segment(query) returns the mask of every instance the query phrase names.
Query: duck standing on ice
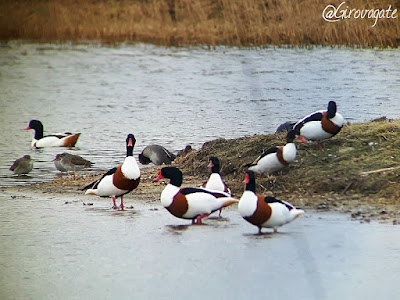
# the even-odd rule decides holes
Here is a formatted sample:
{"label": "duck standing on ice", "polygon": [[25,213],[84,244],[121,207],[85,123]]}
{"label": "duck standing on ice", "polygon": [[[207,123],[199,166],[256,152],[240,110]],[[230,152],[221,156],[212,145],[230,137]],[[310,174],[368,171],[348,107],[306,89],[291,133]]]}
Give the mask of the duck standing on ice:
{"label": "duck standing on ice", "polygon": [[175,167],[164,167],[159,172],[159,176],[152,181],[158,181],[161,179],[166,178],[170,179],[170,183],[163,190],[160,197],[162,205],[175,217],[192,220],[192,224],[202,224],[202,219],[210,215],[211,213],[220,209],[238,202],[238,199],[233,198],[229,194],[221,192],[210,191],[200,188],[181,188],[183,175],[179,169]]}
{"label": "duck standing on ice", "polygon": [[138,187],[140,180],[140,170],[136,161],[133,155],[133,149],[136,142],[135,138],[133,134],[128,134],[126,141],[127,154],[123,164],[111,169],[98,180],[93,182],[82,189],[82,190],[86,190],[85,194],[97,195],[103,197],[112,197],[113,201],[113,208],[117,208],[116,203],[116,198],[121,197],[121,205],[120,203],[121,210],[124,210],[123,196]]}
{"label": "duck standing on ice", "polygon": [[[220,162],[218,158],[213,156],[209,158],[209,162],[208,166],[211,170],[211,174],[207,182],[204,183],[201,187],[207,190],[216,191],[227,193],[230,195],[232,195],[231,191],[226,184],[222,178],[220,174]],[[221,217],[222,207],[219,211],[219,217]]]}
{"label": "duck standing on ice", "polygon": [[33,129],[35,132],[34,137],[32,141],[31,146],[35,148],[48,147],[74,147],[81,133],[73,134],[68,132],[63,134],[59,134],[49,135],[44,136],[44,131],[43,124],[38,120],[31,120],[25,130]]}
{"label": "duck standing on ice", "polygon": [[220,162],[218,158],[213,156],[209,158],[209,164],[208,166],[211,170],[211,174],[207,182],[206,182],[201,186],[204,188],[210,190],[225,192],[226,193],[231,194],[231,191],[226,184],[222,178],[220,174]]}
{"label": "duck standing on ice", "polygon": [[277,232],[277,228],[292,221],[303,214],[304,214],[304,211],[296,208],[288,202],[276,199],[277,198],[262,195],[256,193],[255,173],[249,169],[245,175],[244,183],[246,184],[245,190],[239,201],[238,208],[240,214],[245,220],[259,228],[259,234],[262,234],[261,229],[264,227],[269,228],[273,228],[275,234]]}

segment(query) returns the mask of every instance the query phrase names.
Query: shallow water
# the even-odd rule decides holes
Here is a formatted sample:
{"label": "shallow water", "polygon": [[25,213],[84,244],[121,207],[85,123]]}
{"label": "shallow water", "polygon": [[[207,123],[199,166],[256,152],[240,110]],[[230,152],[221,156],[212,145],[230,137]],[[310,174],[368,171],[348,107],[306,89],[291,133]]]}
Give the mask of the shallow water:
{"label": "shallow water", "polygon": [[[1,268],[0,299],[265,299],[396,299],[398,295],[398,282],[400,278],[400,247],[396,242],[400,237],[398,226],[373,223],[365,224],[350,220],[347,216],[328,213],[318,213],[308,212],[297,220],[281,228],[279,234],[257,235],[257,228],[244,221],[240,216],[235,206],[224,210],[222,220],[212,217],[205,220],[206,226],[190,226],[190,221],[178,219],[170,215],[159,203],[158,198],[149,203],[138,202],[129,197],[125,205],[134,207],[124,212],[111,210],[111,200],[101,200],[95,197],[53,195],[6,191],[0,197],[0,264]],[[82,205],[92,202],[93,206]]]}
{"label": "shallow water", "polygon": [[[262,133],[272,133],[278,125],[288,120],[296,120],[316,110],[325,109],[329,100],[335,100],[340,111],[348,121],[364,121],[385,115],[390,118],[400,118],[400,53],[399,49],[389,50],[336,49],[325,48],[299,49],[270,48],[259,50],[252,50],[220,47],[211,51],[201,48],[169,48],[140,44],[110,48],[93,45],[49,44],[30,44],[14,42],[0,46],[0,186],[18,185],[50,180],[61,173],[55,169],[52,161],[56,154],[66,150],[58,148],[35,150],[29,149],[33,131],[23,131],[30,119],[39,119],[44,123],[46,134],[69,131],[82,133],[75,149],[67,151],[80,155],[94,162],[97,169],[108,169],[122,162],[125,155],[125,138],[128,133],[134,133],[137,139],[135,154],[139,153],[146,145],[153,143],[160,144],[175,152],[190,144],[196,148],[206,141],[219,137],[231,138]],[[24,154],[30,154],[34,160],[34,169],[28,177],[16,178],[8,169],[13,161]]]}

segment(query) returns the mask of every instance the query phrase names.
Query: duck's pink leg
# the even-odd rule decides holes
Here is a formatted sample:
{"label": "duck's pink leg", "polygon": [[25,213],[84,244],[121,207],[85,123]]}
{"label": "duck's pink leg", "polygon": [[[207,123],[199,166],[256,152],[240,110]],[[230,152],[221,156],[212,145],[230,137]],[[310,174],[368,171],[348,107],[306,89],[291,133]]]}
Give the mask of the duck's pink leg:
{"label": "duck's pink leg", "polygon": [[120,203],[121,210],[124,210],[123,200],[123,196],[121,196],[121,205]]}
{"label": "duck's pink leg", "polygon": [[113,199],[113,209],[116,209],[117,208],[116,203],[116,197],[115,196],[111,199]]}
{"label": "duck's pink leg", "polygon": [[197,224],[203,224],[202,221],[202,219],[209,216],[211,214],[203,214],[205,215],[201,215],[197,216],[196,221],[197,219]]}

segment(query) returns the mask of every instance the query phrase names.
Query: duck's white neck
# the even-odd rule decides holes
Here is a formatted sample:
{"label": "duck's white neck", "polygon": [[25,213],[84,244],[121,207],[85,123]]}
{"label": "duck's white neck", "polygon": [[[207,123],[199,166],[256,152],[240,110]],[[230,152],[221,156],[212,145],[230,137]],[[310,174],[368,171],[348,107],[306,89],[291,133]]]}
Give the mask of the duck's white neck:
{"label": "duck's white neck", "polygon": [[134,157],[132,156],[127,156],[125,159],[123,164],[122,165],[121,170],[125,177],[131,179],[136,179],[140,177],[140,170],[136,161]]}

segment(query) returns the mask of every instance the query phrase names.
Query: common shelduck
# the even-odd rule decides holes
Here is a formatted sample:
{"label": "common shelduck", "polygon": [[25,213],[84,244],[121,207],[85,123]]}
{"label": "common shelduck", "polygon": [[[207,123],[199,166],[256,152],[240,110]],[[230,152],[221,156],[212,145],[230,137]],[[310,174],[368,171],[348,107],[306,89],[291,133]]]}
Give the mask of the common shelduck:
{"label": "common shelduck", "polygon": [[[327,111],[321,110],[322,111],[317,111],[307,116],[300,120],[295,124],[293,128],[298,136],[300,135],[299,139],[304,142],[306,140],[319,141],[330,138],[339,133],[342,128],[344,124],[344,119],[342,115],[337,112],[337,106],[335,101],[329,101]],[[321,147],[319,143],[318,145],[321,150]]]}
{"label": "common shelduck", "polygon": [[295,160],[297,152],[296,147],[294,140],[296,136],[295,131],[292,130],[287,133],[286,138],[286,142],[287,142],[285,146],[274,146],[267,150],[252,163],[247,165],[249,169],[257,173],[271,173],[282,169],[287,166]]}
{"label": "common shelduck", "polygon": [[20,175],[25,174],[27,174],[32,171],[33,167],[33,162],[30,156],[31,155],[24,155],[24,156],[15,160],[9,169],[10,170],[14,172],[14,174]]}
{"label": "common shelduck", "polygon": [[54,164],[57,169],[62,172],[67,172],[72,171],[74,172],[79,171],[85,168],[91,167],[94,164],[78,155],[74,155],[69,153],[64,152],[60,154],[57,154],[54,160]]}
{"label": "common shelduck", "polygon": [[248,170],[245,175],[245,179],[246,187],[244,192],[239,201],[238,208],[240,214],[245,220],[259,228],[259,234],[261,234],[262,227],[273,228],[274,232],[277,233],[277,228],[292,221],[303,214],[304,214],[304,211],[296,208],[292,205],[285,201],[279,200],[273,197],[264,196],[260,194],[256,194],[256,190],[255,175],[253,171]]}
{"label": "common shelduck", "polygon": [[[222,178],[220,174],[220,162],[218,158],[213,156],[209,158],[209,162],[208,166],[211,170],[211,174],[207,182],[203,183],[202,188],[213,191],[216,191],[228,193],[230,195],[232,195],[231,191],[226,184]],[[219,211],[219,216],[221,216],[222,208]]]}
{"label": "common shelduck", "polygon": [[35,148],[48,147],[55,147],[59,146],[64,147],[74,147],[80,135],[80,133],[73,134],[68,132],[61,134],[48,135],[44,136],[43,133],[44,133],[43,124],[38,120],[31,120],[25,130],[34,129],[35,133],[31,146]]}
{"label": "common shelduck", "polygon": [[193,224],[202,224],[202,219],[208,216],[213,212],[238,202],[238,199],[233,198],[227,193],[211,191],[199,188],[181,188],[183,175],[181,171],[175,167],[164,167],[158,172],[159,176],[153,180],[158,181],[163,178],[167,178],[170,179],[170,183],[165,187],[161,194],[161,203],[170,213],[176,217],[186,219],[191,219]]}
{"label": "common shelduck", "polygon": [[152,163],[156,165],[160,165],[164,164],[169,165],[176,157],[175,155],[161,145],[157,145],[153,144],[155,145],[147,145],[139,155],[139,159],[140,163],[144,164],[148,164],[152,162]]}
{"label": "common shelduck", "polygon": [[220,174],[220,162],[218,158],[213,156],[209,158],[209,162],[208,166],[211,170],[211,174],[207,182],[206,182],[201,186],[204,188],[211,190],[224,192],[230,194],[231,194],[231,191],[226,184],[222,178]]}
{"label": "common shelduck", "polygon": [[136,142],[135,138],[133,134],[128,134],[126,141],[127,154],[123,164],[111,169],[98,180],[86,186],[81,190],[86,190],[86,194],[97,195],[103,197],[112,197],[114,206],[112,208],[117,208],[115,201],[117,197],[121,197],[121,202],[120,206],[122,210],[124,209],[123,200],[123,196],[133,190],[139,185],[140,179],[140,170],[136,161],[133,155],[133,149]]}

